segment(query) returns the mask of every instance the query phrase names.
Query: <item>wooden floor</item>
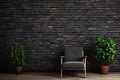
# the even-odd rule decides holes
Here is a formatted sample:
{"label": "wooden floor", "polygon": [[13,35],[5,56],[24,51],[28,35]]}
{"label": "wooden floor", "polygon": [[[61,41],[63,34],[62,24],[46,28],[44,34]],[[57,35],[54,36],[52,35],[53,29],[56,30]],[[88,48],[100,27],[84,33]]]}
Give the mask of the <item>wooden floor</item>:
{"label": "wooden floor", "polygon": [[85,76],[81,73],[65,73],[63,77],[64,78],[59,78],[59,74],[57,73],[44,73],[36,72],[32,73],[34,72],[30,72],[28,73],[24,73],[20,75],[13,74],[9,73],[0,73],[0,80],[120,80],[120,72],[114,73],[110,73],[107,75],[103,75],[95,73],[87,73],[87,77],[85,78],[82,77]]}

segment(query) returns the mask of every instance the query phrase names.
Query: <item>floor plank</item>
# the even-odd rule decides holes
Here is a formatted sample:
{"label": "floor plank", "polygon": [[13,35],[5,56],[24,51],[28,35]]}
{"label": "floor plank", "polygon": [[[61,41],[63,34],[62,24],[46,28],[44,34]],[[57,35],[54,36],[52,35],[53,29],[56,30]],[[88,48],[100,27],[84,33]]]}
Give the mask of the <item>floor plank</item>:
{"label": "floor plank", "polygon": [[22,74],[18,75],[10,73],[0,73],[0,80],[120,80],[120,72],[112,73],[108,73],[110,74],[105,75],[94,73],[87,73],[87,77],[86,78],[82,78],[84,77],[83,73],[64,73],[63,78],[60,78],[59,73],[49,73],[43,72],[45,73],[37,72],[31,72],[27,73],[29,72],[25,72]]}

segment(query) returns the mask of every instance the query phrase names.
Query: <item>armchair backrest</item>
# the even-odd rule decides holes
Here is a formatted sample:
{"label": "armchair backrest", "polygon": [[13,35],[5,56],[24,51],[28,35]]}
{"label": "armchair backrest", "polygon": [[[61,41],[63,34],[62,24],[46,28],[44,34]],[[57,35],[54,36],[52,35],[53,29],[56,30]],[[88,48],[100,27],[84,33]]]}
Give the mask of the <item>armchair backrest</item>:
{"label": "armchair backrest", "polygon": [[64,54],[65,58],[65,62],[68,61],[80,61],[81,57],[85,56],[84,55],[84,52],[82,47],[66,47],[65,50],[65,56]]}

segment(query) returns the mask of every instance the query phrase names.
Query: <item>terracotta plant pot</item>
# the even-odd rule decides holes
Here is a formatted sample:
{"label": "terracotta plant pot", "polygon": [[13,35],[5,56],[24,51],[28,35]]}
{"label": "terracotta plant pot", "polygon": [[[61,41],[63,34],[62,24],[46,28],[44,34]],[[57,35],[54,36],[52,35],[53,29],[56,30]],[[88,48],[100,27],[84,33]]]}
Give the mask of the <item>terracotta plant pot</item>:
{"label": "terracotta plant pot", "polygon": [[101,65],[101,73],[104,74],[108,74],[109,70],[109,66],[107,66]]}
{"label": "terracotta plant pot", "polygon": [[22,66],[18,65],[20,66],[16,66],[15,72],[17,73],[15,74],[19,74],[22,73],[22,68],[23,70]]}

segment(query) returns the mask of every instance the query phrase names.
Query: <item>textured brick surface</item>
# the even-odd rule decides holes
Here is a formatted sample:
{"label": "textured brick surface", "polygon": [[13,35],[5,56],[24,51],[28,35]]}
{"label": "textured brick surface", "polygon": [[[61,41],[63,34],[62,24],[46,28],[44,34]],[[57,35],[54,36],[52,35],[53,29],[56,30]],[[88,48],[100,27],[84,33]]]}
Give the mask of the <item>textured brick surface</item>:
{"label": "textured brick surface", "polygon": [[107,38],[108,37],[113,37],[115,40],[117,44],[117,53],[115,58],[115,62],[117,62],[117,64],[111,65],[111,67],[110,71],[120,71],[120,0],[0,0],[0,71],[8,71],[9,67],[8,62],[8,57],[10,53],[10,48],[11,46],[15,41],[24,43],[25,47],[26,62],[26,66],[24,68],[25,71],[54,71],[59,69],[59,56],[64,54],[64,48],[67,46],[80,46],[84,48],[85,53],[88,57],[87,64],[87,70],[90,71],[97,71],[98,67],[93,57],[94,55],[94,41],[97,35],[99,34]]}

